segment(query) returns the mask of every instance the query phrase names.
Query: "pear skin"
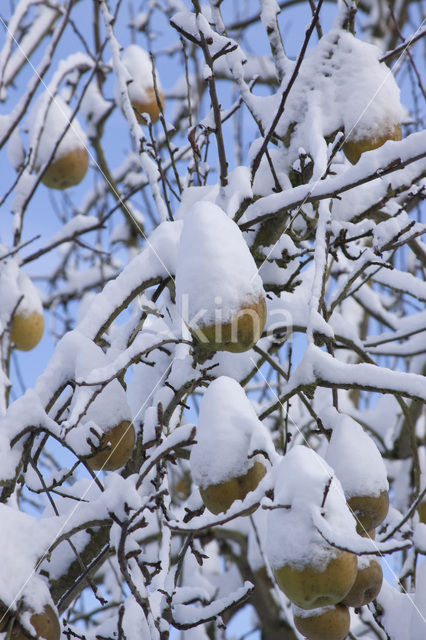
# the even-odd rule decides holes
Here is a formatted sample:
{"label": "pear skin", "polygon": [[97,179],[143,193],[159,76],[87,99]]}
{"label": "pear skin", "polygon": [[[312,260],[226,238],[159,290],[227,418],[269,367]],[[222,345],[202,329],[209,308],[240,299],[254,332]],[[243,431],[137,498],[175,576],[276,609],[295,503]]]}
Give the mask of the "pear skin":
{"label": "pear skin", "polygon": [[344,640],[348,634],[350,629],[350,614],[348,608],[339,604],[332,608],[326,609],[318,615],[305,617],[294,614],[294,623],[299,632],[309,640]]}
{"label": "pear skin", "polygon": [[34,628],[36,629],[38,638],[43,638],[46,640],[59,640],[61,633],[60,624],[56,613],[50,605],[45,605],[43,613],[36,613],[31,616],[30,621]]}
{"label": "pear skin", "polygon": [[422,501],[417,507],[417,509],[419,516],[419,521],[424,524],[426,524],[426,502]]}
{"label": "pear skin", "polygon": [[212,513],[216,515],[228,510],[235,500],[243,500],[249,492],[254,490],[266,473],[266,468],[261,462],[256,461],[246,474],[215,485],[211,485],[205,488],[200,487],[200,493],[207,509]]}
{"label": "pear skin", "polygon": [[[30,621],[36,632],[36,637],[46,640],[60,640],[61,632],[60,624],[57,615],[51,606],[47,604],[41,613],[35,613],[30,617]],[[10,634],[10,640],[28,640],[33,637],[27,630],[23,628],[15,618]],[[0,614],[2,618],[0,625],[0,632],[8,631],[12,616],[15,615],[12,611],[10,611]]]}
{"label": "pear skin", "polygon": [[13,317],[11,329],[11,341],[16,349],[24,351],[28,351],[37,346],[43,336],[44,328],[44,316],[38,312],[34,312],[28,315],[19,314],[19,310]]}
{"label": "pear skin", "polygon": [[83,179],[87,171],[89,159],[86,148],[78,148],[53,160],[43,175],[42,181],[48,188],[63,190],[69,187],[79,184]]}
{"label": "pear skin", "polygon": [[342,601],[342,604],[353,607],[360,607],[367,604],[376,598],[380,591],[383,580],[383,574],[382,569],[378,561],[373,558],[367,566],[358,569],[357,576],[351,589]]}
{"label": "pear skin", "polygon": [[[148,114],[153,124],[158,121],[160,114],[160,110],[157,101],[155,91],[153,87],[149,87],[144,90],[148,98],[142,102],[133,100],[131,103],[135,111],[136,117],[139,123],[144,123],[143,114]],[[158,91],[159,100],[161,104],[162,109],[164,109],[164,96],[162,92]]]}
{"label": "pear skin", "polygon": [[386,141],[391,140],[398,141],[402,139],[401,131],[401,127],[399,124],[394,127],[387,130],[381,135],[371,138],[363,138],[356,140],[349,139],[343,146],[344,153],[348,159],[352,164],[356,164],[360,158],[361,154],[367,151],[376,149],[382,146]]}
{"label": "pear skin", "polygon": [[349,508],[354,514],[357,524],[356,528],[358,533],[364,533],[374,529],[383,522],[388,512],[389,506],[389,496],[387,491],[383,491],[377,496],[353,496],[347,500]]}
{"label": "pear skin", "polygon": [[87,459],[87,463],[93,470],[115,470],[121,468],[128,460],[133,450],[135,442],[135,431],[132,423],[126,420],[124,420],[114,427],[106,431],[101,440],[100,446],[100,450],[91,457]]}
{"label": "pear skin", "polygon": [[266,305],[265,300],[262,295],[259,299],[252,303],[244,306],[236,313],[230,322],[219,325],[200,326],[199,332],[196,330],[192,332],[194,336],[202,347],[212,350],[225,350],[234,353],[240,353],[248,350],[260,339],[266,320]]}
{"label": "pear skin", "polygon": [[355,581],[357,573],[357,560],[356,555],[345,551],[339,551],[337,555],[331,558],[324,570],[320,571],[308,565],[301,569],[295,567],[289,564],[284,565],[274,571],[275,576],[278,586],[292,602],[302,609],[313,609],[336,604],[340,602],[350,590]]}

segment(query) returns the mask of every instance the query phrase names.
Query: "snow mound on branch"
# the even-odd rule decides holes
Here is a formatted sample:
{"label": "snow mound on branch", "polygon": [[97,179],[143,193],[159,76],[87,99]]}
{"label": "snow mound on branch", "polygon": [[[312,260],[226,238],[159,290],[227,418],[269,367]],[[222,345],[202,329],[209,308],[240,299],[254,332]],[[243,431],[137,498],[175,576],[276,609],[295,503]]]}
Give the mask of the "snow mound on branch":
{"label": "snow mound on branch", "polygon": [[190,459],[191,469],[194,481],[203,488],[228,481],[233,478],[246,474],[256,460],[263,460],[262,456],[247,457],[255,450],[264,450],[269,453],[272,448],[268,434],[256,414],[242,387],[232,378],[222,376],[211,383],[202,400],[200,408],[197,431],[197,442],[192,449]]}
{"label": "snow mound on branch", "polygon": [[[150,102],[153,98],[147,93],[147,89],[151,89],[154,87],[153,74],[153,66],[150,57],[146,51],[136,44],[131,44],[124,52],[122,56],[122,61],[128,73],[128,90],[130,101],[143,103]],[[115,88],[115,97],[117,104],[120,104],[119,85],[117,81]],[[157,72],[154,70],[156,83],[158,91],[161,93],[162,89]]]}
{"label": "snow mound on branch", "polygon": [[[29,147],[36,150],[36,168],[47,162],[55,146],[71,119],[72,113],[71,109],[59,95],[52,97],[46,92],[38,98],[29,117]],[[87,138],[78,121],[74,118],[62,139],[55,153],[56,160],[76,150],[87,147]]]}
{"label": "snow mound on branch", "polygon": [[275,569],[287,564],[301,569],[309,564],[322,571],[331,558],[340,552],[326,543],[313,523],[313,515],[319,512],[333,530],[347,533],[351,537],[355,536],[355,521],[348,508],[341,484],[326,461],[311,449],[301,445],[295,445],[282,459],[276,471],[275,498],[276,508],[268,511],[265,549],[271,566]]}
{"label": "snow mound on branch", "polygon": [[264,297],[263,285],[254,260],[239,228],[225,213],[221,208],[210,202],[205,201],[195,203],[185,216],[178,254],[176,273],[176,292],[178,309],[185,322],[192,328],[196,328],[198,322],[203,326],[226,323],[243,307]]}
{"label": "snow mound on branch", "polygon": [[364,430],[361,425],[349,416],[340,414],[333,408],[329,408],[321,413],[321,418],[326,428],[333,428],[332,435],[326,452],[325,458],[334,470],[342,485],[347,498],[355,496],[377,496],[389,488],[385,464],[379,451],[373,440]]}
{"label": "snow mound on branch", "polygon": [[251,185],[251,177],[249,168],[245,166],[236,166],[228,175],[228,184],[220,189],[218,184],[202,186],[190,186],[183,189],[179,206],[174,215],[174,221],[184,219],[191,207],[198,202],[202,202],[221,203],[228,217],[233,218],[246,198],[253,198],[253,191]]}

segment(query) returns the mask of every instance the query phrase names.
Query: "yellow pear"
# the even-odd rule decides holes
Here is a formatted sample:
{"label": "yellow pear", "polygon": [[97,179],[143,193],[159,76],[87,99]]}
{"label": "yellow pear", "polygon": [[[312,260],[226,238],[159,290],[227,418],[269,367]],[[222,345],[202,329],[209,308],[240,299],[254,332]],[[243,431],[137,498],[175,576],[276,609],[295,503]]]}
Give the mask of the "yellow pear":
{"label": "yellow pear", "polygon": [[298,631],[309,640],[344,640],[348,634],[350,629],[350,616],[348,608],[339,604],[334,607],[326,608],[307,616],[294,613],[294,622]]}
{"label": "yellow pear", "polygon": [[[160,110],[154,88],[152,87],[148,87],[144,89],[147,98],[143,101],[139,100],[132,100],[131,103],[136,112],[136,117],[139,123],[143,123],[144,121],[140,114],[148,114],[153,124],[158,121],[160,114]],[[158,88],[158,95],[162,111],[164,108],[164,95]]]}
{"label": "yellow pear", "polygon": [[61,633],[60,624],[56,613],[50,605],[45,605],[43,613],[36,613],[31,616],[30,621],[37,632],[37,636],[45,639],[46,640],[59,640]]}
{"label": "yellow pear", "polygon": [[312,609],[337,604],[344,598],[351,588],[355,581],[357,573],[357,559],[354,554],[344,551],[338,551],[328,562],[322,571],[309,565],[300,568],[289,564],[284,565],[274,571],[275,576],[278,586],[292,602],[302,609]]}
{"label": "yellow pear", "polygon": [[[147,114],[153,123],[157,122],[161,111],[164,107],[164,96],[158,74],[153,65],[150,56],[146,50],[135,44],[131,44],[124,51],[122,57],[122,61],[129,75],[128,84],[128,93],[131,104],[133,106],[138,122],[142,124],[146,122],[145,118]],[[117,104],[121,104],[121,88],[117,81],[115,88],[115,96]],[[157,100],[156,89],[158,96],[158,102]]]}
{"label": "yellow pear", "polygon": [[389,505],[389,496],[387,491],[383,491],[377,496],[353,496],[348,499],[348,505],[354,515],[357,522],[357,533],[367,532],[375,528],[382,523],[388,513]]}
{"label": "yellow pear", "polygon": [[[61,635],[61,630],[59,621],[57,615],[51,605],[46,604],[42,613],[35,613],[30,617],[30,621],[36,632],[35,637],[47,640],[59,640]],[[27,640],[33,636],[15,620],[12,627],[10,636],[11,640]],[[3,614],[0,626],[0,632],[8,630],[11,617],[16,614],[11,611]]]}
{"label": "yellow pear", "polygon": [[16,349],[24,351],[28,351],[37,346],[41,339],[44,331],[44,316],[36,311],[28,314],[20,313],[18,307],[18,310],[13,317],[11,329],[11,341]]}
{"label": "yellow pear", "polygon": [[376,136],[357,139],[348,139],[343,146],[343,151],[348,159],[352,164],[356,164],[360,158],[361,154],[367,151],[373,150],[383,145],[386,141],[391,140],[397,141],[401,140],[401,128],[400,123],[396,125],[385,129],[382,134]]}
{"label": "yellow pear", "polygon": [[371,558],[368,564],[359,566],[355,581],[351,589],[342,601],[342,604],[353,607],[360,607],[365,605],[375,599],[380,591],[382,585],[383,577],[382,569],[377,559]]}
{"label": "yellow pear", "polygon": [[417,506],[417,510],[419,515],[419,519],[421,523],[426,524],[426,502],[423,502],[423,501]]}
{"label": "yellow pear", "polygon": [[218,325],[200,326],[200,329],[192,332],[194,336],[201,345],[209,349],[216,350],[225,350],[234,353],[240,353],[248,350],[260,339],[266,320],[266,305],[265,300],[262,295],[258,300],[241,308],[233,317],[230,322]]}
{"label": "yellow pear", "polygon": [[80,183],[83,179],[87,170],[89,161],[87,149],[83,147],[77,148],[57,158],[55,156],[44,174],[42,180],[43,184],[50,188],[62,190]]}
{"label": "yellow pear", "polygon": [[222,483],[208,486],[205,488],[200,487],[200,493],[206,507],[211,513],[216,514],[227,511],[236,499],[243,500],[249,492],[254,490],[266,473],[266,468],[261,462],[256,461],[246,474],[231,479]]}
{"label": "yellow pear", "polygon": [[134,447],[135,441],[135,431],[132,423],[127,420],[124,420],[114,427],[106,431],[101,440],[99,447],[100,450],[91,457],[87,459],[87,463],[93,470],[115,470],[120,468],[126,463],[130,456]]}

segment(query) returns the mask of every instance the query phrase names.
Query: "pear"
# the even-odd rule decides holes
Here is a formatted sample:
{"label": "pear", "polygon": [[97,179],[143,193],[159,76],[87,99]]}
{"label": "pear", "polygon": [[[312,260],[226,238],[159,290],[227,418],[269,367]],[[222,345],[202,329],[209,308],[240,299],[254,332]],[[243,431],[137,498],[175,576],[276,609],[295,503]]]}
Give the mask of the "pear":
{"label": "pear", "polygon": [[349,592],[342,601],[342,604],[353,607],[360,607],[367,604],[376,598],[380,591],[382,585],[383,577],[382,569],[378,561],[374,558],[369,558],[366,562],[361,559],[358,560],[358,572],[354,584]]}
{"label": "pear", "polygon": [[86,460],[88,464],[93,470],[115,470],[120,468],[126,463],[130,456],[134,447],[135,441],[135,431],[132,423],[127,420],[123,420],[117,425],[106,431],[101,439],[98,452]]}
{"label": "pear", "polygon": [[237,354],[248,350],[260,339],[266,320],[266,307],[265,294],[255,261],[244,237],[237,224],[218,206],[212,202],[198,201],[186,212],[180,241],[176,271],[176,296],[179,313],[198,345],[208,351],[227,351]]}
{"label": "pear", "polygon": [[35,167],[37,172],[43,164],[47,163],[59,139],[60,141],[51,160],[42,177],[42,182],[49,188],[62,190],[80,183],[83,179],[88,168],[89,160],[87,149],[87,138],[77,119],[73,119],[70,126],[68,125],[72,115],[71,107],[57,94],[53,99],[46,93],[39,97],[30,115],[29,122],[30,143],[35,150]]}
{"label": "pear", "polygon": [[60,624],[56,613],[50,605],[46,605],[42,613],[35,613],[31,616],[30,621],[34,628],[36,629],[38,638],[43,638],[46,640],[59,640],[61,633]]}
{"label": "pear", "polygon": [[6,291],[5,287],[8,286],[10,292],[20,300],[18,305],[15,309],[13,315],[10,328],[10,338],[13,345],[16,349],[26,351],[33,349],[41,340],[44,330],[44,321],[43,310],[39,292],[36,288],[27,274],[11,261],[5,268],[5,272],[9,274],[10,279],[6,278],[5,282],[0,285],[0,299],[5,297]]}
{"label": "pear", "polygon": [[265,456],[272,456],[272,445],[269,434],[260,421],[244,390],[236,380],[226,376],[221,376],[210,383],[201,400],[195,443],[191,450],[190,459],[191,474],[194,481],[200,488],[200,493],[207,509],[216,514],[227,511],[235,500],[243,500],[249,492],[255,490],[266,473],[265,459],[260,452],[264,452]]}
{"label": "pear", "polygon": [[11,329],[11,341],[16,349],[24,351],[28,351],[37,346],[43,336],[44,328],[44,316],[36,311],[29,314],[21,313],[18,310],[13,317]]}
{"label": "pear", "polygon": [[[144,118],[139,114],[148,114],[152,123],[156,123],[158,120],[161,112],[158,104],[156,95],[153,87],[147,87],[145,90],[146,98],[143,100],[131,100],[131,103],[136,112],[136,117],[139,123],[144,123]],[[164,108],[164,94],[158,89],[158,95],[162,111]]]}
{"label": "pear", "polygon": [[348,159],[352,164],[356,164],[360,158],[361,154],[367,151],[376,149],[383,145],[386,141],[391,140],[398,141],[402,139],[400,123],[390,127],[384,127],[383,132],[372,137],[364,137],[357,139],[351,137],[344,143],[343,148],[344,153]]}
{"label": "pear", "polygon": [[42,181],[48,188],[63,190],[69,187],[79,184],[83,179],[88,168],[89,160],[88,153],[85,147],[81,147],[68,152],[58,157],[55,156],[43,175]]}
{"label": "pear", "polygon": [[[135,111],[136,117],[139,123],[145,123],[144,114],[148,115],[153,123],[157,122],[161,111],[164,107],[164,96],[158,74],[154,70],[155,78],[155,82],[158,95],[158,102],[154,86],[152,62],[148,53],[138,45],[132,44],[123,52],[122,61],[128,72],[130,77],[128,85],[128,92],[130,101]],[[120,90],[117,82],[115,89],[115,95],[117,103],[120,103]],[[159,102],[161,106],[160,110]]]}
{"label": "pear", "polygon": [[278,586],[292,602],[302,609],[312,609],[337,604],[344,598],[354,584],[357,573],[357,559],[354,554],[344,551],[339,551],[330,558],[322,571],[315,567],[310,565],[299,567],[295,565],[287,564],[275,569],[274,573]]}
{"label": "pear", "polygon": [[236,477],[218,484],[208,486],[204,488],[200,486],[200,494],[207,509],[212,513],[217,515],[228,510],[235,500],[243,500],[249,492],[254,490],[266,473],[266,468],[261,462],[256,461],[246,474]]}
{"label": "pear", "polygon": [[[41,613],[35,613],[30,616],[30,621],[36,632],[36,637],[46,640],[59,640],[61,635],[61,630],[59,621],[57,615],[51,606],[47,604]],[[12,627],[10,636],[11,640],[27,640],[33,636],[15,620]],[[2,619],[0,625],[0,632],[8,630],[10,620],[14,613],[11,611],[0,615]]]}
{"label": "pear", "polygon": [[354,514],[357,524],[357,533],[367,532],[375,528],[382,523],[388,513],[389,505],[389,496],[387,491],[383,491],[377,496],[363,495],[350,497],[347,502],[349,507]]}
{"label": "pear", "polygon": [[417,507],[417,509],[419,516],[419,521],[424,524],[426,524],[426,502],[422,501]]}
{"label": "pear", "polygon": [[249,350],[260,339],[266,320],[266,305],[265,300],[262,295],[256,300],[241,307],[234,315],[231,322],[222,324],[206,325],[201,325],[200,329],[191,332],[200,345],[213,350],[225,350],[234,353],[240,353]]}
{"label": "pear", "polygon": [[350,616],[348,608],[340,604],[333,607],[328,607],[311,613],[313,615],[298,614],[302,612],[294,612],[294,622],[298,631],[309,640],[344,640],[348,634],[350,629]]}

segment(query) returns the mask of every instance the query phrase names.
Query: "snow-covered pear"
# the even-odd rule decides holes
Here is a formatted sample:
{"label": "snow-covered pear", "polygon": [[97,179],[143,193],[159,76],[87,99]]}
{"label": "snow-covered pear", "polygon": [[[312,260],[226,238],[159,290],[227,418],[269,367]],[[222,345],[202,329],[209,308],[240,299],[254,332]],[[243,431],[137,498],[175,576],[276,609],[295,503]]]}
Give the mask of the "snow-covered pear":
{"label": "snow-covered pear", "polygon": [[176,274],[176,291],[178,307],[181,316],[199,345],[210,350],[224,350],[236,353],[246,351],[252,347],[261,336],[266,320],[266,310],[265,295],[260,277],[254,260],[239,228],[218,206],[210,202],[204,201],[195,203],[186,214],[179,247]]}
{"label": "snow-covered pear", "polygon": [[381,566],[377,560],[373,557],[362,556],[358,558],[358,570],[355,582],[349,592],[342,601],[342,604],[354,607],[360,607],[367,604],[376,598],[380,591],[383,579],[383,574]]}
{"label": "snow-covered pear", "polygon": [[[4,307],[8,297],[10,302],[9,307],[13,304],[14,308],[9,310],[14,312],[11,323],[10,337],[12,345],[19,350],[27,351],[32,349],[37,346],[43,336],[44,328],[44,321],[43,310],[39,292],[33,284],[30,278],[19,268],[15,262],[11,261],[2,270],[0,281],[0,298]],[[15,306],[20,301],[16,309]]]}
{"label": "snow-covered pear", "polygon": [[401,140],[401,123],[403,112],[400,102],[400,91],[392,74],[385,63],[379,61],[380,52],[377,47],[356,38],[348,34],[341,34],[338,46],[341,61],[340,74],[345,76],[342,83],[337,83],[337,90],[341,92],[340,101],[344,102],[343,106],[343,118],[344,130],[346,138],[343,147],[343,151],[350,162],[354,165],[358,161],[362,153],[379,147],[389,140]]}
{"label": "snow-covered pear", "polygon": [[215,514],[227,511],[236,500],[243,500],[249,492],[255,489],[266,472],[262,456],[258,454],[251,458],[251,452],[255,450],[268,450],[270,446],[268,436],[240,385],[234,380],[223,375],[211,383],[204,395],[200,407],[197,430],[196,442],[191,451],[190,462],[193,479],[199,487],[204,503],[208,510]]}
{"label": "snow-covered pear", "polygon": [[340,550],[326,542],[318,529],[318,520],[322,519],[333,530],[353,536],[355,532],[355,523],[347,506],[341,485],[326,462],[317,454],[307,447],[296,445],[282,459],[276,473],[275,490],[275,501],[278,507],[268,512],[267,533],[265,548],[278,585],[291,601],[303,610],[338,604],[351,589],[357,575],[357,560],[354,554]]}
{"label": "snow-covered pear", "polygon": [[[148,115],[153,123],[158,121],[160,113],[160,107],[158,103],[153,80],[153,69],[150,57],[147,52],[138,45],[132,44],[125,51],[122,56],[122,61],[128,72],[130,77],[129,79],[128,90],[130,101],[135,111],[136,117],[139,123],[144,123],[143,113]],[[155,70],[155,81],[159,100],[162,110],[164,107],[164,96],[158,75]],[[119,103],[119,92],[118,83],[115,90],[117,103]]]}
{"label": "snow-covered pear", "polygon": [[297,629],[303,636],[309,640],[344,640],[348,634],[350,629],[350,614],[348,608],[338,603],[336,606],[325,607],[314,610],[308,612],[296,607],[293,608],[293,612],[294,622]]}
{"label": "snow-covered pear", "polygon": [[256,460],[251,468],[248,469],[247,473],[224,482],[214,485],[207,486],[206,488],[200,487],[200,493],[204,503],[210,512],[216,514],[227,511],[234,501],[238,499],[243,500],[249,492],[256,488],[266,472],[264,464]]}
{"label": "snow-covered pear", "polygon": [[103,469],[104,470],[116,470],[123,466],[129,458],[133,450],[135,442],[135,432],[132,422],[125,420],[105,432],[101,440],[98,452],[87,460],[90,467],[95,470]]}
{"label": "snow-covered pear", "polygon": [[[60,624],[56,613],[50,604],[46,604],[42,612],[38,613],[33,613],[30,618],[30,622],[36,632],[36,637],[46,640],[59,640],[61,633]],[[11,640],[27,640],[33,636],[15,620],[12,627],[10,635]],[[0,613],[2,620],[0,624],[0,632],[4,631],[8,631],[12,613],[11,611],[6,613]]]}
{"label": "snow-covered pear", "polygon": [[[87,171],[89,159],[87,149],[87,139],[78,121],[74,118],[61,140],[49,165],[43,175],[42,182],[49,188],[62,190],[80,183],[83,179]],[[35,109],[30,118],[30,144],[36,151],[35,165],[37,170],[48,161],[57,142],[66,128],[72,116],[72,111],[60,96],[55,96],[48,106],[49,96],[45,94],[36,102]]]}
{"label": "snow-covered pear", "polygon": [[343,146],[344,153],[348,159],[352,164],[356,164],[360,158],[361,154],[367,151],[373,150],[380,147],[389,140],[398,141],[402,139],[401,128],[400,124],[389,124],[383,123],[382,129],[380,133],[363,134],[366,137],[357,137],[357,130],[355,129]]}
{"label": "snow-covered pear", "polygon": [[[126,391],[117,379],[112,379],[93,400],[93,387],[84,385],[79,387],[73,396],[69,412],[69,421],[73,424],[75,419],[79,418],[86,431],[89,430],[89,442],[92,453],[88,456],[84,453],[87,463],[92,469],[115,470],[123,466],[131,455],[135,442],[135,430],[130,418],[130,411],[127,401]],[[79,350],[76,357],[75,370],[76,379],[91,383],[101,380],[105,377],[105,367],[108,367],[109,359],[99,346],[85,336],[81,335],[79,341]],[[70,429],[68,437],[70,443],[78,452],[81,436],[79,429]]]}
{"label": "snow-covered pear", "polygon": [[327,461],[333,468],[343,487],[348,504],[356,519],[358,533],[366,533],[374,529],[383,521],[387,514],[389,506],[388,487],[386,468],[381,455],[374,441],[355,420],[330,408],[321,414],[324,425],[333,430],[325,457]]}

